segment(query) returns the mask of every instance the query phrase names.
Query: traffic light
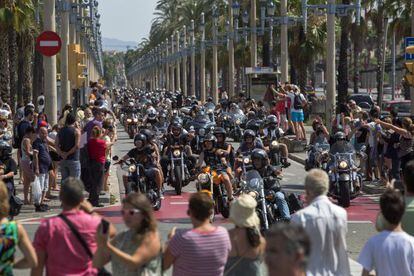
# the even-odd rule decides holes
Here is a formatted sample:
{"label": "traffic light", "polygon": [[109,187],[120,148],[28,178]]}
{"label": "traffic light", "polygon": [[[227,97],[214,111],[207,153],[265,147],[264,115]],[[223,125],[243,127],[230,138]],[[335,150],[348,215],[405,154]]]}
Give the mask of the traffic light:
{"label": "traffic light", "polygon": [[79,44],[69,44],[68,55],[69,75],[69,79],[71,83],[71,87],[75,89],[83,87],[86,80],[86,77],[84,76],[84,72],[86,69],[86,53],[82,52]]}

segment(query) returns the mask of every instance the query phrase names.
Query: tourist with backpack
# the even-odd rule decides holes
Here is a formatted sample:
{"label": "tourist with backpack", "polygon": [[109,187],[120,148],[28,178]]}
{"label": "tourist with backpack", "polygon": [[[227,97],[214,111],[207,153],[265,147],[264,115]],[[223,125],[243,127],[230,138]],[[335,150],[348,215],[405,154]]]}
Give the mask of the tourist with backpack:
{"label": "tourist with backpack", "polygon": [[285,94],[276,92],[278,96],[284,98],[289,98],[291,103],[290,112],[291,119],[293,123],[294,129],[296,136],[296,140],[301,141],[306,141],[306,132],[304,126],[304,112],[303,108],[306,106],[307,102],[305,96],[300,92],[299,88],[295,85],[290,85],[292,89]]}

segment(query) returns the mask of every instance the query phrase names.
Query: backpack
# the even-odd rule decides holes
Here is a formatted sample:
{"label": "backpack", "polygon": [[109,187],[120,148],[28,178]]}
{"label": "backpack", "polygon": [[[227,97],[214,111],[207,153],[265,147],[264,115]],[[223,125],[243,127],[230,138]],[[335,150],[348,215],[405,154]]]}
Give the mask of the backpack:
{"label": "backpack", "polygon": [[302,98],[300,93],[295,93],[293,107],[298,110],[303,108],[303,107],[305,103]]}

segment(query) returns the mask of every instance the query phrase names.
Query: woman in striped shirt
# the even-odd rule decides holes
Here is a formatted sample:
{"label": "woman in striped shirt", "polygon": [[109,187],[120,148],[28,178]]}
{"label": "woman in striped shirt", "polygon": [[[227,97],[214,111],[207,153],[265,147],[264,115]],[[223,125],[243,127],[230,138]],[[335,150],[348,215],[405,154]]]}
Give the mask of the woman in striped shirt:
{"label": "woman in striped shirt", "polygon": [[193,229],[181,229],[177,231],[173,228],[169,235],[169,241],[164,253],[163,264],[163,269],[166,270],[173,264],[173,276],[191,276],[195,275],[202,276],[219,276],[223,275],[224,270],[228,255],[231,249],[231,245],[228,233],[226,229],[219,226],[215,226],[210,223],[210,217],[213,211],[214,203],[209,195],[203,192],[199,192],[194,194],[190,197],[188,214],[193,224]]}

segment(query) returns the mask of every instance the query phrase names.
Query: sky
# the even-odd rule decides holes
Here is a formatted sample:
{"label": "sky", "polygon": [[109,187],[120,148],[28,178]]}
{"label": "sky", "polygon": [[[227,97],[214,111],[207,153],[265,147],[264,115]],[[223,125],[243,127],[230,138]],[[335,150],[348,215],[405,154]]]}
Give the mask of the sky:
{"label": "sky", "polygon": [[138,42],[143,38],[148,37],[154,10],[157,0],[99,0],[99,5],[98,9],[101,15],[101,28],[103,37],[110,38],[114,38],[126,41],[133,41]]}

